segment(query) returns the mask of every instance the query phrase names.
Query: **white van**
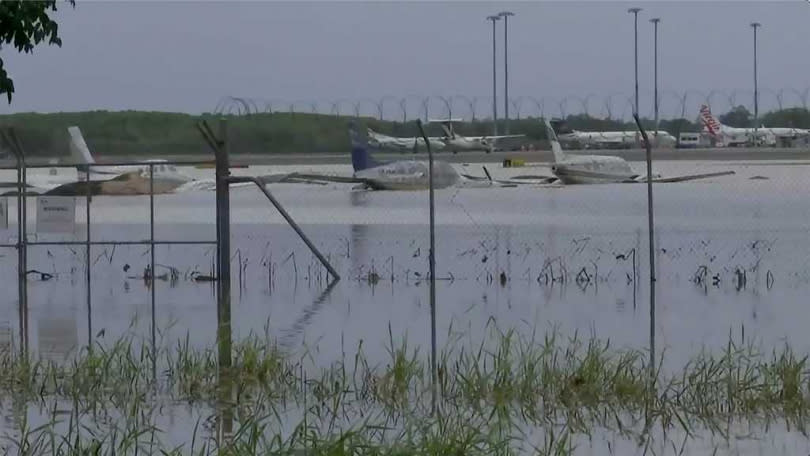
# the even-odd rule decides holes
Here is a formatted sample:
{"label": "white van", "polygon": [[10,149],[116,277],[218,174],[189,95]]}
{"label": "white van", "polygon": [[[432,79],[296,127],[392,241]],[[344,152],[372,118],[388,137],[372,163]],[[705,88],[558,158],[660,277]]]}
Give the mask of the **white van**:
{"label": "white van", "polygon": [[701,141],[701,137],[700,133],[687,132],[685,133],[680,133],[678,140],[678,148],[695,148],[699,147]]}

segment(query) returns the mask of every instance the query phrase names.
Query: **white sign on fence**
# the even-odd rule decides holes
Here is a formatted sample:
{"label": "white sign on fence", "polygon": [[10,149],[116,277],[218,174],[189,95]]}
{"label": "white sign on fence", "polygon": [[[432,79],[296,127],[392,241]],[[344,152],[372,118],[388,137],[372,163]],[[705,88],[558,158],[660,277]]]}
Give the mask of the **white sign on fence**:
{"label": "white sign on fence", "polygon": [[75,197],[56,196],[56,197],[46,196],[39,196],[37,200],[36,229],[37,233],[73,233],[75,229],[76,200]]}
{"label": "white sign on fence", "polygon": [[8,198],[2,197],[4,198],[0,198],[0,229],[8,229]]}

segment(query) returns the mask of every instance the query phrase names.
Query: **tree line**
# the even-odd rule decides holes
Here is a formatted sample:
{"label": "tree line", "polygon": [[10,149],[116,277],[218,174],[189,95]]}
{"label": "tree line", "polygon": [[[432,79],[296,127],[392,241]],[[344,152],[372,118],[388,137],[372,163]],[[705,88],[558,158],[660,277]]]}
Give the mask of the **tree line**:
{"label": "tree line", "polygon": [[[135,111],[90,111],[41,114],[27,113],[0,115],[0,126],[15,126],[28,155],[35,157],[56,157],[69,155],[67,126],[79,125],[92,153],[99,157],[180,157],[190,155],[206,155],[211,153],[194,125],[203,118],[215,123],[221,117],[228,120],[231,149],[234,154],[346,153],[349,149],[348,127],[350,120],[391,136],[412,137],[419,134],[416,122],[382,121],[374,118],[297,113],[276,113],[241,115],[188,114],[178,113]],[[791,108],[764,113],[758,122],[767,126],[810,128],[810,111],[802,108]],[[571,128],[584,131],[634,130],[635,124],[614,119],[601,119],[578,113],[564,118]],[[522,118],[509,121],[509,133],[526,135],[526,142],[540,146],[546,139],[544,126],[539,118]],[[659,127],[677,136],[680,132],[699,132],[702,127],[696,119],[662,119]],[[739,106],[717,117],[725,124],[738,127],[753,127],[753,117],[746,108]],[[483,136],[492,134],[492,123],[489,119],[457,123],[454,130],[461,135]],[[440,137],[443,133],[439,125],[428,124],[427,135]],[[649,130],[654,126],[653,119],[641,120]],[[505,123],[500,121],[497,129],[501,135],[505,132]]]}

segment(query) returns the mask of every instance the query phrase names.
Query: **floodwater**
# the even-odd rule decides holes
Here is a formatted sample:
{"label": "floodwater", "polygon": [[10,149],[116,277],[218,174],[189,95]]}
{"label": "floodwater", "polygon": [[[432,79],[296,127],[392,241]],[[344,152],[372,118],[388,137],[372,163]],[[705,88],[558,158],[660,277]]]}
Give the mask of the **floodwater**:
{"label": "floodwater", "polygon": [[[459,332],[474,341],[493,318],[500,328],[524,331],[557,329],[562,334],[595,335],[625,347],[644,348],[649,344],[650,299],[646,185],[638,184],[582,186],[524,186],[513,188],[453,188],[436,191],[437,325],[440,345]],[[349,185],[270,184],[269,188],[343,277],[330,287],[327,273],[256,188],[234,188],[231,195],[234,338],[252,333],[269,334],[294,355],[307,351],[318,363],[329,364],[364,342],[364,352],[373,361],[384,362],[389,331],[429,350],[430,320],[428,293],[428,192],[358,192]],[[661,162],[655,171],[668,176],[731,169],[738,174],[692,182],[655,185],[656,351],[665,353],[665,369],[681,366],[703,348],[723,350],[730,336],[775,348],[787,342],[799,353],[810,351],[806,294],[810,291],[810,170],[805,163],[756,162]],[[128,331],[148,338],[153,323],[164,342],[188,337],[194,346],[211,346],[215,341],[216,303],[212,284],[193,280],[195,273],[211,274],[214,246],[167,245],[156,247],[157,276],[174,268],[177,277],[156,281],[154,314],[151,302],[152,289],[141,278],[150,260],[149,246],[94,246],[91,250],[91,300],[86,299],[85,246],[31,246],[28,267],[54,276],[44,281],[39,274],[29,274],[28,344],[31,351],[59,360],[84,343],[111,341]],[[187,193],[155,196],[155,238],[159,240],[214,240],[214,193]],[[91,206],[92,240],[140,240],[149,239],[149,197],[95,197]],[[15,249],[0,249],[0,309],[0,341],[17,344],[20,338]],[[66,235],[38,233],[35,240],[85,240],[84,199],[78,198],[76,232]],[[549,174],[546,168],[501,169],[488,164],[496,178],[519,174]],[[9,199],[10,229],[0,233],[4,242],[13,243],[16,234],[15,199]],[[347,167],[312,167],[305,171],[349,172]],[[253,173],[284,172],[282,167],[240,170]],[[29,230],[35,231],[33,202],[29,202]],[[469,165],[464,172],[483,175],[478,165]],[[632,163],[641,172],[643,163]]]}

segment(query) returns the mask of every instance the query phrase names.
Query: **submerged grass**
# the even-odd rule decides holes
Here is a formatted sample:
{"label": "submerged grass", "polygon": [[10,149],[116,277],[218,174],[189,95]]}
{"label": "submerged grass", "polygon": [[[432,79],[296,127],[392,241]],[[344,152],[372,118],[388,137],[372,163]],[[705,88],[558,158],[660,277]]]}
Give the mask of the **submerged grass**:
{"label": "submerged grass", "polygon": [[[20,454],[299,454],[510,454],[525,451],[542,454],[570,454],[578,439],[605,432],[641,442],[668,434],[694,438],[707,433],[729,439],[738,426],[755,426],[763,431],[776,424],[805,434],[810,406],[810,379],[806,356],[799,356],[788,347],[762,354],[753,344],[737,345],[732,341],[720,352],[702,352],[676,372],[663,372],[660,366],[648,366],[645,351],[613,348],[609,341],[579,337],[563,338],[557,333],[524,335],[513,330],[501,331],[492,324],[488,337],[477,343],[452,340],[441,350],[438,362],[439,412],[432,414],[430,361],[405,338],[397,340],[389,328],[388,361],[372,366],[360,343],[355,352],[326,367],[315,366],[307,356],[293,357],[266,338],[252,336],[233,344],[233,364],[226,376],[218,370],[216,349],[194,349],[187,339],[153,352],[151,345],[125,337],[106,347],[100,345],[78,352],[69,362],[57,363],[22,355],[16,351],[0,353],[0,396],[13,402],[14,423],[6,432],[4,450]],[[195,426],[191,435],[173,433],[165,419],[166,410],[186,410]],[[152,363],[160,368],[153,376]],[[34,426],[29,415],[38,417]]]}

